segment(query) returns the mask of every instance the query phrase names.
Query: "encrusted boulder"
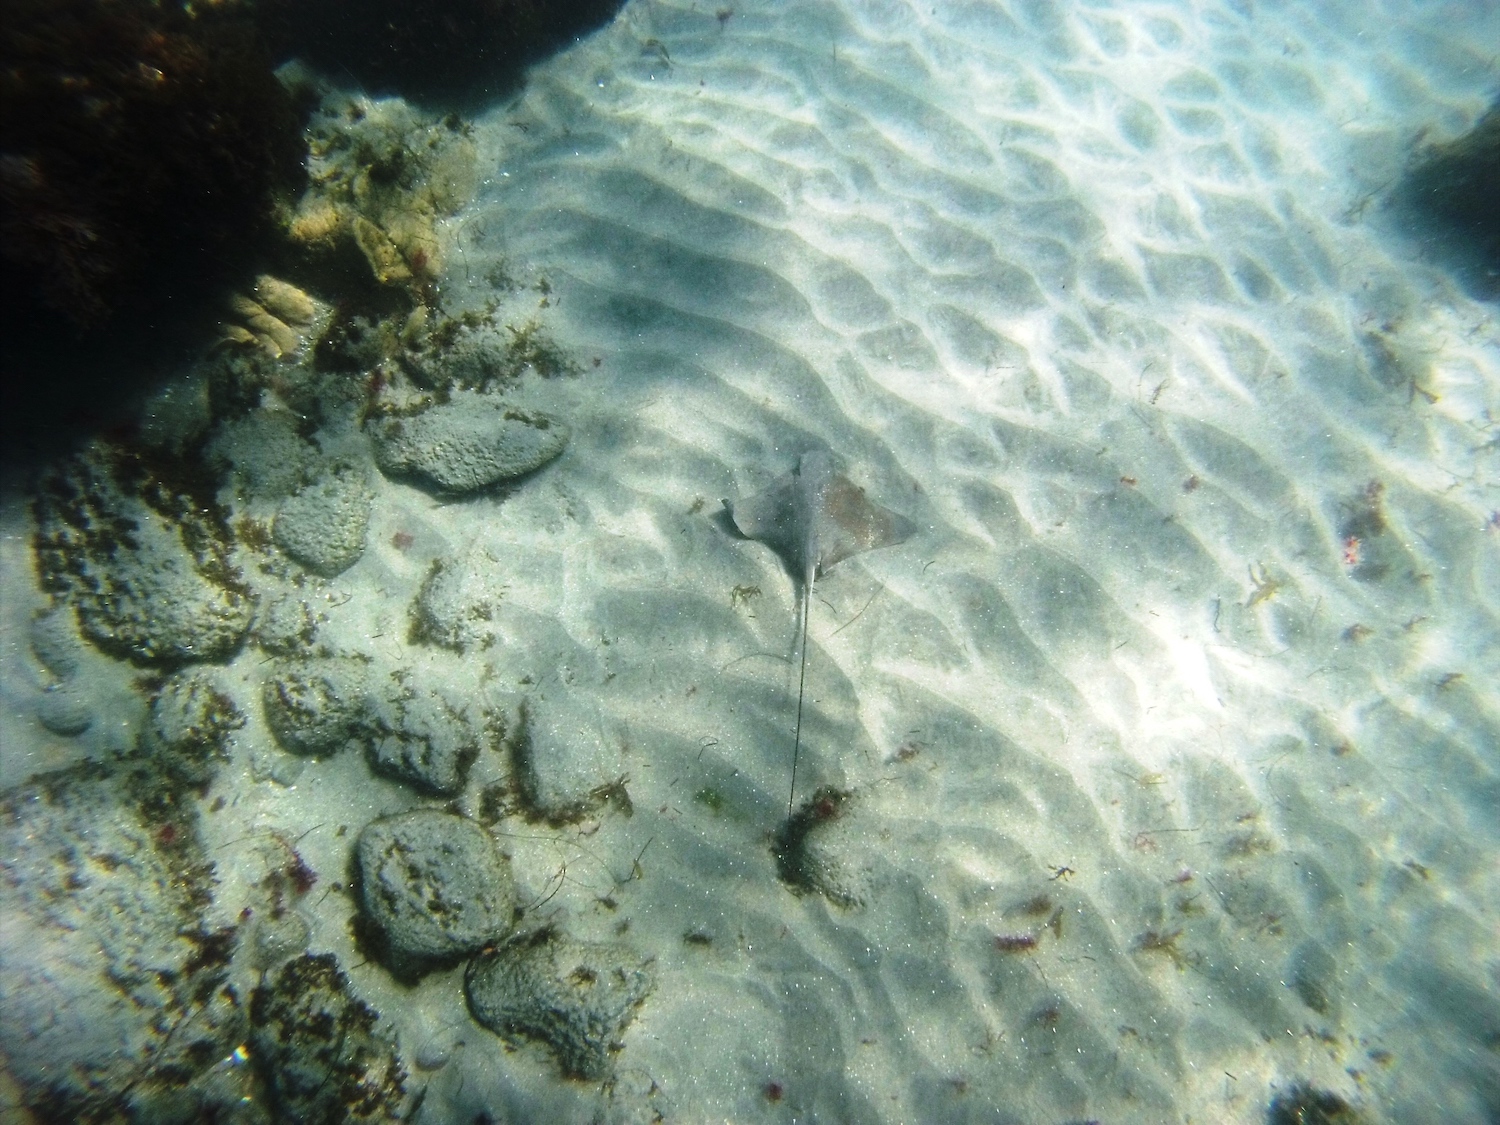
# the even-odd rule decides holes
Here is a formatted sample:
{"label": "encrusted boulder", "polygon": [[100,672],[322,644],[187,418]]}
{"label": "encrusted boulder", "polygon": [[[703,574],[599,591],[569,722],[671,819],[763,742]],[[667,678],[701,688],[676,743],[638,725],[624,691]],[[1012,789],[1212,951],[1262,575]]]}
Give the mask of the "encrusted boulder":
{"label": "encrusted boulder", "polygon": [[306,601],[294,594],[289,593],[267,598],[263,603],[252,633],[252,642],[268,654],[279,656],[307,655],[316,640],[320,619]]}
{"label": "encrusted boulder", "polygon": [[623,944],[579,942],[551,926],[516,937],[470,963],[465,984],[470,1009],[476,1021],[510,1042],[523,1038],[541,1041],[550,1047],[563,1071],[571,1077],[602,1081],[610,1076],[612,1055],[620,1048],[621,1036],[655,983],[647,965]]}
{"label": "encrusted boulder", "polygon": [[170,776],[189,784],[201,784],[211,779],[219,763],[225,759],[227,739],[232,731],[244,725],[245,720],[228,695],[202,670],[179,672],[165,682],[152,700],[146,725],[142,735],[142,748],[153,757],[158,768]]}
{"label": "encrusted boulder", "polygon": [[561,455],[571,434],[567,425],[548,415],[515,407],[497,396],[461,391],[447,401],[410,416],[388,419],[379,425],[375,438],[375,460],[388,477],[411,482],[443,496],[471,494],[535,470]]}
{"label": "encrusted boulder", "polygon": [[280,746],[291,753],[307,756],[321,756],[334,753],[367,731],[369,681],[368,666],[362,661],[348,656],[295,661],[282,668],[261,689],[265,718]]}
{"label": "encrusted boulder", "polygon": [[332,954],[306,955],[290,961],[253,991],[250,1006],[250,1054],[264,1078],[280,1120],[311,1123],[384,1122],[403,1120],[405,1074],[397,1053],[394,1036],[376,1011],[350,993],[348,982]]}
{"label": "encrusted boulder", "polygon": [[356,848],[362,903],[369,920],[378,928],[393,959],[400,964],[447,961],[470,954],[510,934],[515,922],[516,897],[508,859],[500,853],[493,838],[475,821],[439,810],[425,809],[377,819],[363,829]]}
{"label": "encrusted boulder", "polygon": [[326,473],[281,503],[273,524],[273,538],[281,549],[312,572],[327,577],[336,576],[357,562],[364,552],[373,495],[364,472],[352,466],[339,466]]}
{"label": "encrusted boulder", "polygon": [[70,459],[45,477],[36,504],[36,553],[46,589],[74,607],[82,634],[105,652],[144,664],[172,664],[198,660],[220,660],[234,654],[249,629],[255,603],[249,589],[229,562],[232,538],[212,499],[187,493],[161,477],[153,466],[123,450],[100,444]]}
{"label": "encrusted boulder", "polygon": [[245,415],[227,420],[216,429],[205,450],[206,460],[215,471],[230,473],[240,491],[257,498],[276,499],[290,495],[303,483],[318,460],[318,450],[297,432],[296,418],[287,411],[256,409]]}
{"label": "encrusted boulder", "polygon": [[170,1123],[222,1119],[251,1091],[215,1065],[244,1040],[243,1012],[226,978],[234,932],[205,930],[200,914],[211,876],[188,814],[157,801],[148,817],[127,773],[91,767],[50,774],[0,796],[0,1037],[8,1070],[39,1121],[131,1120]]}
{"label": "encrusted boulder", "polygon": [[480,750],[480,733],[470,722],[466,711],[438,692],[409,690],[390,698],[372,699],[368,743],[372,767],[431,795],[452,795],[463,789],[470,767]]}
{"label": "encrusted boulder", "polygon": [[412,642],[433,644],[462,654],[472,647],[488,647],[494,640],[493,620],[495,608],[503,597],[504,585],[499,580],[500,564],[486,552],[476,549],[464,557],[451,560],[434,560],[411,608],[409,638]]}
{"label": "encrusted boulder", "polygon": [[632,810],[625,784],[623,755],[620,746],[600,730],[595,716],[585,719],[568,709],[529,699],[520,703],[512,730],[506,739],[513,777],[527,816],[555,826],[578,821],[611,801],[628,816]]}

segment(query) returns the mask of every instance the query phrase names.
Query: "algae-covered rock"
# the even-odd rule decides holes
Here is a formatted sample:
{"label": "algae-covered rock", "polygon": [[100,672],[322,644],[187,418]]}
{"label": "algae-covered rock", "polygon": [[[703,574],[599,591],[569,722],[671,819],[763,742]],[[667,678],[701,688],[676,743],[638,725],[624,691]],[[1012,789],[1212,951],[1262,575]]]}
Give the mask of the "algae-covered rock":
{"label": "algae-covered rock", "polygon": [[425,809],[374,820],[361,833],[356,850],[363,907],[397,959],[445,960],[470,954],[512,932],[516,902],[509,862],[499,851],[492,837],[476,821],[438,810]]}
{"label": "algae-covered rock", "polygon": [[347,980],[331,954],[301,956],[282,967],[253,992],[250,1005],[250,1054],[264,1078],[280,1120],[311,1125],[341,1125],[346,1122],[403,1120],[405,1074],[397,1053],[394,1036],[371,1007],[351,994]]}
{"label": "algae-covered rock", "polygon": [[523,1037],[543,1042],[551,1049],[565,1074],[598,1081],[610,1077],[612,1056],[620,1047],[621,1036],[655,983],[645,963],[627,947],[615,943],[582,943],[550,927],[515,937],[493,952],[474,959],[466,975],[466,991],[471,1012],[479,1023],[512,1043]]}
{"label": "algae-covered rock", "polygon": [[83,635],[106,652],[144,664],[225,659],[237,649],[248,631],[254,608],[252,595],[228,560],[233,540],[213,500],[181,491],[146,462],[102,443],[68,460],[45,478],[36,503],[36,553],[46,589],[74,607]]}
{"label": "algae-covered rock", "polygon": [[404,371],[416,384],[427,387],[480,389],[511,384],[529,372],[545,378],[580,374],[580,368],[535,320],[519,326],[497,324],[493,316],[467,313],[457,318],[443,318],[431,323],[431,317],[405,334],[406,348],[398,355]]}
{"label": "algae-covered rock", "polygon": [[432,796],[459,793],[481,745],[481,731],[471,723],[467,710],[436,689],[413,685],[408,671],[397,670],[388,676],[377,676],[369,663],[359,657],[317,657],[287,662],[262,687],[262,701],[267,722],[282,749],[301,756],[329,756],[353,742],[366,747],[372,767]]}
{"label": "algae-covered rock", "polygon": [[40,1120],[190,1122],[216,1119],[251,1091],[209,1081],[213,1067],[243,1041],[244,1015],[225,980],[234,934],[205,930],[199,911],[207,896],[209,870],[188,816],[158,803],[149,817],[124,774],[94,767],[50,774],[0,797],[0,1032],[9,1071]]}
{"label": "algae-covered rock", "polygon": [[850,818],[855,806],[852,792],[822,786],[787,819],[774,837],[772,850],[777,863],[779,877],[797,893],[818,892],[834,904],[851,909],[866,901],[876,876],[876,858],[856,821]]}
{"label": "algae-covered rock", "polygon": [[495,608],[503,597],[504,584],[499,581],[499,562],[484,550],[476,550],[456,560],[434,560],[411,608],[409,638],[412,642],[437,645],[461,654],[473,647],[487,647],[494,639],[493,622]]}
{"label": "algae-covered rock", "polygon": [[480,733],[470,722],[466,711],[438,692],[408,690],[371,699],[369,746],[372,767],[431,795],[452,795],[463,789],[470,767],[480,750]]}
{"label": "algae-covered rock", "polygon": [[352,466],[338,466],[280,504],[273,526],[273,538],[279,547],[312,572],[327,577],[336,576],[357,562],[364,552],[373,494],[364,472]]}
{"label": "algae-covered rock", "polygon": [[319,756],[334,753],[367,730],[369,680],[367,666],[360,660],[343,656],[295,662],[279,670],[264,686],[261,694],[266,720],[280,745],[293,754]]}
{"label": "algae-covered rock", "polygon": [[227,757],[226,746],[229,734],[244,725],[244,717],[210,675],[200,670],[179,672],[167,680],[153,698],[142,738],[142,748],[155,759],[158,768],[173,777],[190,784],[200,784],[209,780],[220,762]]}
{"label": "algae-covered rock", "polygon": [[604,734],[594,718],[582,719],[574,712],[525,699],[517,709],[516,722],[507,740],[513,777],[528,817],[555,825],[575,822],[612,801],[629,816],[632,808],[625,787],[623,754],[619,745]]}
{"label": "algae-covered rock", "polygon": [[472,493],[538,469],[561,454],[571,436],[568,426],[545,414],[518,409],[497,397],[462,391],[445,402],[408,417],[388,419],[379,426],[375,442],[376,463],[387,476],[410,481],[441,494],[456,495]]}
{"label": "algae-covered rock", "polygon": [[251,640],[265,652],[280,656],[306,655],[312,647],[317,635],[319,618],[305,600],[292,594],[285,594],[266,599],[257,618]]}
{"label": "algae-covered rock", "polygon": [[1273,1100],[1267,1112],[1267,1125],[1365,1125],[1365,1115],[1336,1093],[1317,1087],[1307,1081],[1297,1081],[1287,1090],[1278,1094]]}

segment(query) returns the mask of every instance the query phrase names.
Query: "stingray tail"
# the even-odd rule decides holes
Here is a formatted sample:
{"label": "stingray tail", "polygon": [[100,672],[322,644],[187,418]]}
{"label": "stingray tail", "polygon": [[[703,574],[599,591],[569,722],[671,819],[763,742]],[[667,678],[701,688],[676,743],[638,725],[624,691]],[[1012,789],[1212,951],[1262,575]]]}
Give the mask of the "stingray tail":
{"label": "stingray tail", "polygon": [[810,605],[815,576],[815,567],[809,566],[805,576],[802,599],[799,688],[794,740],[794,751],[788,805],[788,818],[792,815],[794,800],[797,768],[800,751],[800,739],[805,691],[805,681],[807,662],[807,642]]}

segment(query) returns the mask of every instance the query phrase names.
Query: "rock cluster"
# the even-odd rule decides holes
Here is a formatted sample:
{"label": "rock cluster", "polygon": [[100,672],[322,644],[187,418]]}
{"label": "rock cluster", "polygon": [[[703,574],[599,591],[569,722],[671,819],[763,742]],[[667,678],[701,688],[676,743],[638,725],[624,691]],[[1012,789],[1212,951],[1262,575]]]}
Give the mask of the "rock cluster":
{"label": "rock cluster", "polygon": [[466,709],[455,704],[437,689],[412,687],[408,676],[375,677],[367,660],[351,657],[326,657],[290,661],[263,684],[262,701],[267,723],[282,748],[293,754],[314,757],[331,755],[353,742],[366,747],[373,768],[402,780],[428,795],[450,795],[461,791],[483,738]]}
{"label": "rock cluster", "polygon": [[[481,749],[507,750],[496,708],[447,684],[460,654],[501,644],[495,613],[505,589],[503,564],[479,545],[444,555],[419,581],[421,552],[442,534],[416,539],[398,524],[388,550],[370,541],[399,480],[449,500],[483,495],[558,459],[571,439],[568,425],[511,397],[522,377],[579,373],[534,319],[517,329],[497,319],[498,303],[457,315],[432,313],[443,254],[439,223],[474,191],[474,147],[458,119],[435,123],[396,99],[328,98],[312,127],[311,185],[289,226],[304,246],[361,253],[385,291],[359,315],[269,275],[235,298],[222,340],[175,393],[157,395],[154,420],[135,445],[95,443],[47,472],[36,505],[35,557],[54,606],[32,624],[31,644],[42,670],[37,717],[56,734],[77,735],[104,713],[79,693],[94,648],[153,670],[131,686],[145,698],[108,773],[61,774],[0,797],[0,914],[27,940],[0,948],[0,1027],[14,1074],[80,1121],[110,1098],[109,1115],[138,1120],[396,1120],[407,1110],[397,1043],[328,955],[308,956],[314,910],[286,907],[318,878],[279,834],[287,859],[225,914],[241,924],[209,934],[200,919],[220,888],[198,846],[197,800],[219,813],[227,802],[210,788],[232,751],[253,779],[287,783],[310,762],[358,746],[373,771],[451,805],[384,816],[364,826],[355,843],[360,938],[398,978],[473,958],[467,987],[474,1018],[505,1037],[545,1041],[568,1074],[600,1080],[652,978],[625,946],[578,943],[556,926],[514,937],[521,915],[508,859],[484,826],[458,813]],[[618,745],[541,702],[540,721],[524,709],[510,753],[511,788],[532,818],[561,825],[615,800],[628,812]],[[412,606],[410,634],[384,636],[351,652],[348,632],[386,614],[348,600],[371,596],[355,564]],[[224,983],[243,969],[262,981],[246,1007]],[[274,748],[247,720],[246,671]],[[308,252],[303,277],[337,259]],[[239,654],[248,637],[261,651],[227,669]],[[229,1065],[247,1042],[254,1068]],[[270,1109],[224,1109],[270,1098]]]}

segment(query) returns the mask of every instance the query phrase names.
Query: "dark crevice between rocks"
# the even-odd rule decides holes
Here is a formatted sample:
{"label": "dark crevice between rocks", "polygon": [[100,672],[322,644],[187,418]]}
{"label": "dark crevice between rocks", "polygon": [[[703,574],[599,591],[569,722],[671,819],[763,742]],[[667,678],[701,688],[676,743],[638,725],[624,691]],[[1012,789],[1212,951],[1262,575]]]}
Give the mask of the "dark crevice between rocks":
{"label": "dark crevice between rocks", "polygon": [[374,95],[397,93],[429,108],[471,111],[517,92],[526,68],[609,22],[623,5],[623,0],[371,0],[359,7],[359,19],[351,20],[349,6],[341,0],[261,0],[257,17],[278,59],[299,58],[341,81],[351,81]]}
{"label": "dark crevice between rocks", "polygon": [[1496,102],[1469,132],[1451,142],[1427,147],[1392,191],[1390,205],[1399,228],[1419,245],[1425,254],[1452,273],[1469,295],[1481,300],[1500,301],[1500,101]]}

